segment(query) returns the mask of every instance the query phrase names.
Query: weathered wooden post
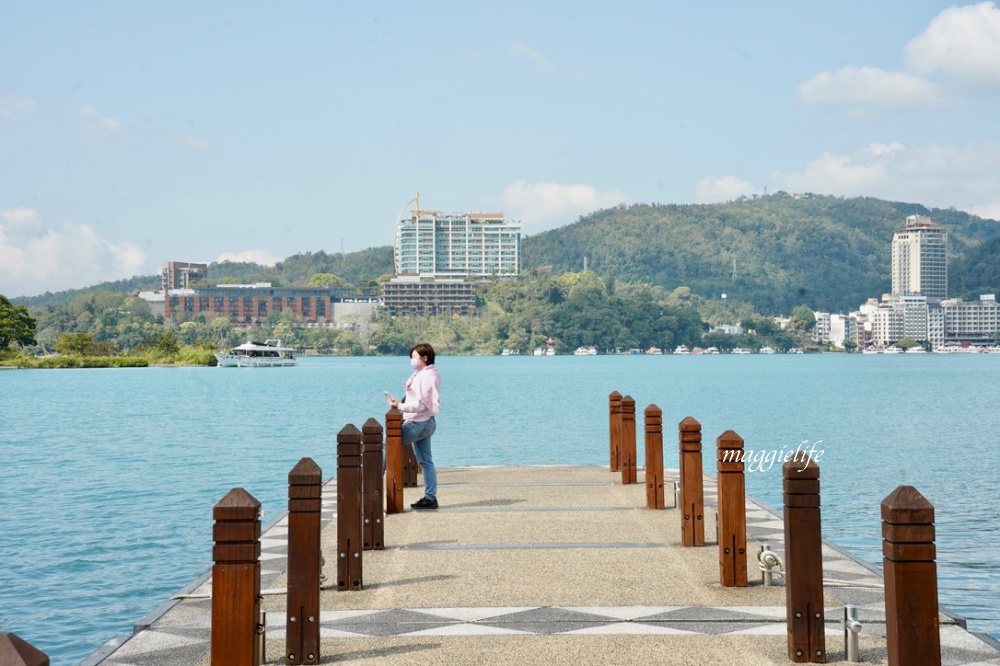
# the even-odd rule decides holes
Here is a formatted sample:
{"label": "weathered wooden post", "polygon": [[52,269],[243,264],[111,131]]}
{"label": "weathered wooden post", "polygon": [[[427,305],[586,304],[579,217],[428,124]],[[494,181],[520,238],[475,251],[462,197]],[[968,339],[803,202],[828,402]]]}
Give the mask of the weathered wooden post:
{"label": "weathered wooden post", "polygon": [[748,583],[747,569],[746,506],[743,454],[744,440],[732,430],[728,430],[717,438],[717,464],[718,514],[720,581],[721,586],[747,587]]}
{"label": "weathered wooden post", "polygon": [[934,518],[934,507],[913,486],[899,486],[881,502],[884,565],[886,628],[889,666],[903,666],[914,664],[940,666],[941,658]]}
{"label": "weathered wooden post", "polygon": [[0,633],[0,664],[7,666],[49,666],[50,661],[47,655],[22,639],[16,633]]}
{"label": "weathered wooden post", "polygon": [[679,433],[681,497],[680,503],[682,524],[682,542],[684,546],[705,546],[704,525],[704,493],[703,488],[701,424],[690,415],[679,423]]}
{"label": "weathered wooden post", "polygon": [[337,435],[338,468],[337,475],[337,538],[338,591],[363,589],[362,562],[362,463],[361,434],[353,424],[346,424]]}
{"label": "weathered wooden post", "polygon": [[819,467],[806,453],[801,451],[783,465],[786,603],[786,615],[789,658],[794,662],[826,663],[822,570],[822,553]]}
{"label": "weathered wooden post", "polygon": [[410,488],[418,487],[418,463],[416,459],[414,450],[412,445],[402,445],[403,457],[403,487]]}
{"label": "weathered wooden post", "polygon": [[621,438],[621,404],[622,396],[618,391],[613,391],[609,396],[609,435],[610,472],[616,472],[620,471]]}
{"label": "weathered wooden post", "polygon": [[320,656],[320,631],[319,627],[321,559],[321,535],[322,471],[313,459],[305,457],[289,472],[289,480],[286,633],[286,664],[318,664]]}
{"label": "weathered wooden post", "polygon": [[662,411],[657,405],[651,404],[644,410],[645,440],[645,478],[647,493],[647,509],[665,509],[665,490],[663,473],[662,417]]}
{"label": "weathered wooden post", "polygon": [[211,663],[215,666],[260,666],[263,657],[260,638],[265,628],[261,622],[260,515],[261,503],[241,487],[234,488],[214,506],[213,539],[214,537],[212,581]]}
{"label": "weathered wooden post", "polygon": [[621,419],[622,423],[621,434],[621,449],[620,464],[623,484],[637,484],[637,452],[635,410],[635,400],[627,395],[622,398],[621,405]]}
{"label": "weathered wooden post", "polygon": [[384,490],[381,477],[382,462],[382,426],[375,418],[370,418],[362,425],[363,467],[363,550],[382,550],[384,546]]}
{"label": "weathered wooden post", "polygon": [[403,482],[403,455],[402,434],[402,412],[392,407],[385,416],[386,460],[385,486],[386,490],[386,510],[387,514],[403,513],[404,509]]}

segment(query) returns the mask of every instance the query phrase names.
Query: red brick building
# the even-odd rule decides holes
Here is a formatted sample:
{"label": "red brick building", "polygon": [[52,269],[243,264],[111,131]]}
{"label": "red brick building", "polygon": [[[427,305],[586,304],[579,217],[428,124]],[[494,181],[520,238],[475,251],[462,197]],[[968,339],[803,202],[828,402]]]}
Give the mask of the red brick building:
{"label": "red brick building", "polygon": [[225,316],[234,324],[256,324],[265,322],[270,314],[290,311],[307,323],[332,323],[334,319],[334,304],[357,296],[353,290],[340,289],[292,287],[273,287],[268,283],[259,283],[251,285],[224,285],[208,288],[170,290],[164,298],[164,316],[167,321],[186,321],[203,314],[207,320]]}

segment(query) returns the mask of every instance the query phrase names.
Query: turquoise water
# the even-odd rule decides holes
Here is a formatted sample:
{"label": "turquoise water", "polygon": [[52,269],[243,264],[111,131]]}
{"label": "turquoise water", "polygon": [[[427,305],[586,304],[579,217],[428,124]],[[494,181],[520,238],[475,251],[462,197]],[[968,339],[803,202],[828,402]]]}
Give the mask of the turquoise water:
{"label": "turquoise water", "polygon": [[[13,631],[47,653],[55,664],[74,664],[116,634],[130,633],[132,624],[211,566],[211,509],[231,487],[242,486],[261,501],[269,518],[286,508],[288,471],[304,456],[313,457],[329,477],[336,471],[335,434],[345,425],[384,415],[383,389],[396,394],[409,371],[407,358],[304,359],[299,367],[280,369],[173,368],[17,371],[0,371],[0,631]],[[1000,355],[851,356],[830,354],[789,356],[531,357],[440,358],[445,403],[433,444],[438,465],[607,464],[607,397],[613,389],[636,398],[638,418],[651,402],[663,409],[666,466],[677,467],[676,424],[690,414],[702,423],[706,451],[725,429],[735,430],[752,450],[780,451],[808,441],[822,451],[823,535],[878,567],[881,559],[879,502],[899,484],[915,485],[935,506],[941,603],[969,619],[969,629],[1000,635],[1000,510],[993,496],[1000,454],[1000,409]],[[774,507],[781,507],[781,470],[777,466],[747,475],[748,492]],[[447,487],[438,494],[447,505]]]}

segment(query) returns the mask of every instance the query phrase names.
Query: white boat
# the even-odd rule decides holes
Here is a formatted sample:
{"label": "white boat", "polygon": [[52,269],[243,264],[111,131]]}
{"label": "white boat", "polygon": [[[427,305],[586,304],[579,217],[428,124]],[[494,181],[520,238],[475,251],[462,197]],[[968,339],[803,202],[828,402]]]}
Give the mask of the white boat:
{"label": "white boat", "polygon": [[535,348],[533,352],[533,356],[541,356],[545,354],[544,348],[538,347],[536,348]]}
{"label": "white boat", "polygon": [[228,352],[219,352],[214,354],[218,362],[218,367],[280,367],[297,365],[295,348],[283,346],[280,340],[269,339],[262,343],[250,341],[233,348]]}
{"label": "white boat", "polygon": [[917,346],[908,350],[906,353],[911,354],[923,354],[927,353],[926,349],[921,346]]}
{"label": "white boat", "polygon": [[645,354],[650,355],[662,355],[662,350],[659,348],[654,346],[649,348],[648,348],[645,353]]}
{"label": "white boat", "polygon": [[765,346],[760,349],[759,353],[762,354],[773,354],[775,353],[775,349],[769,346]]}
{"label": "white boat", "polygon": [[710,355],[720,354],[718,348],[713,346],[714,347],[710,347],[705,350],[705,354]]}
{"label": "white boat", "polygon": [[673,354],[684,355],[690,354],[689,348],[685,345],[680,345],[675,348]]}
{"label": "white boat", "polygon": [[894,346],[890,346],[883,349],[883,354],[895,354],[904,353],[902,349],[898,347]]}
{"label": "white boat", "polygon": [[583,347],[581,346],[574,351],[574,355],[578,356],[593,355],[597,355],[597,351],[595,347]]}
{"label": "white boat", "polygon": [[745,354],[751,354],[751,351],[747,349],[739,347],[737,347],[733,349],[731,353],[734,354],[744,355]]}

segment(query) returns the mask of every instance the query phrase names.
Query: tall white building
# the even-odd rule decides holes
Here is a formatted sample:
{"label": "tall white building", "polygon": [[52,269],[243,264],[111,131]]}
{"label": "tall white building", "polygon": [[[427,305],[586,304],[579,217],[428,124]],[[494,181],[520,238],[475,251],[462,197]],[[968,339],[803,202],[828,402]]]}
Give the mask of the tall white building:
{"label": "tall white building", "polygon": [[405,275],[435,278],[451,278],[507,276],[518,276],[520,267],[520,222],[505,220],[502,213],[479,213],[447,214],[437,211],[419,210],[419,205],[410,218],[398,220],[395,232],[394,250],[395,272],[397,276]]}
{"label": "tall white building", "polygon": [[907,217],[905,227],[894,232],[891,249],[892,293],[898,295],[920,294],[928,298],[945,299],[948,294],[947,265],[947,232],[926,216],[912,215]]}

